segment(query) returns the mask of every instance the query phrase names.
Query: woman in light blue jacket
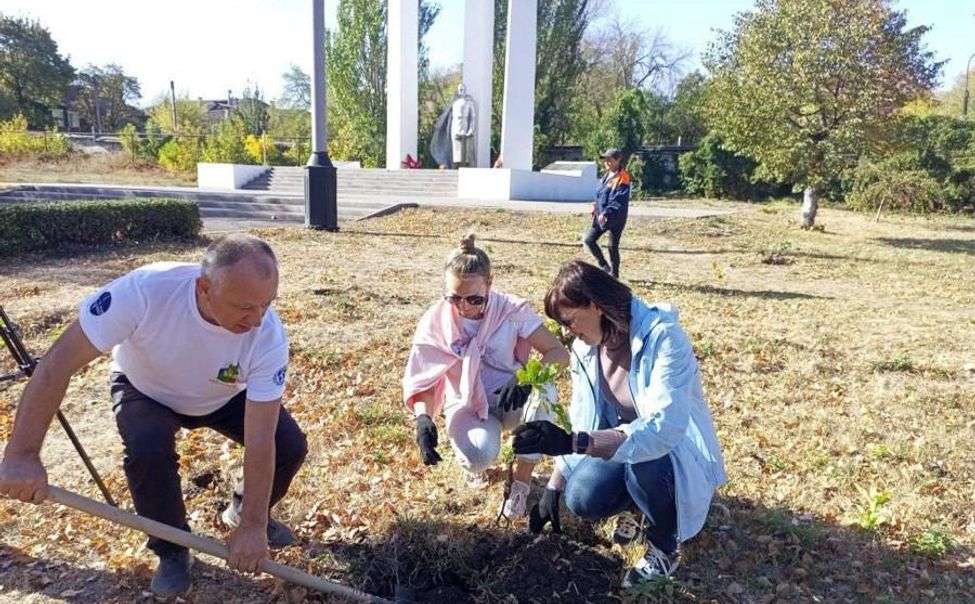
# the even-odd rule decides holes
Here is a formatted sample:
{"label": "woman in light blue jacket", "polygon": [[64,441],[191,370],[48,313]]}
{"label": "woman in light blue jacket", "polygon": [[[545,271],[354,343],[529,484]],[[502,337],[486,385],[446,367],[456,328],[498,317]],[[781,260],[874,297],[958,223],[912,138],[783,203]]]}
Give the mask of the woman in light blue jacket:
{"label": "woman in light blue jacket", "polygon": [[[645,518],[647,553],[624,577],[623,587],[660,576],[670,576],[679,564],[679,544],[697,534],[703,527],[714,491],[726,481],[723,459],[703,392],[699,368],[690,342],[679,324],[677,310],[666,304],[649,305],[634,296],[629,288],[598,268],[576,260],[562,266],[545,299],[546,313],[576,335],[571,366],[573,396],[569,412],[573,431],[568,433],[549,422],[530,422],[515,430],[514,451],[519,454],[540,453],[556,456],[556,469],[540,502],[531,509],[530,530],[538,533],[548,522],[559,532],[559,497],[563,492],[566,506],[579,517],[595,520],[637,511]],[[618,523],[614,540],[625,541],[639,536],[632,523]]]}

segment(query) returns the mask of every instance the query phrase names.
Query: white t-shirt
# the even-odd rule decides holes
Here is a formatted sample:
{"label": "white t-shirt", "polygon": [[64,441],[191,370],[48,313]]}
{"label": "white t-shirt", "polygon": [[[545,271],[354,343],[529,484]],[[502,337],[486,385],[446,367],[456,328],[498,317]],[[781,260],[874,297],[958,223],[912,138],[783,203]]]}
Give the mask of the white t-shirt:
{"label": "white t-shirt", "polygon": [[84,301],[80,309],[80,325],[91,343],[100,351],[113,353],[112,371],[122,371],[135,388],[150,398],[183,415],[198,416],[209,414],[227,403],[234,396],[246,388],[249,401],[277,401],[283,394],[288,362],[288,339],[283,327],[273,308],[267,310],[259,327],[242,334],[236,334],[204,320],[198,309],[195,292],[195,280],[200,274],[200,264],[161,262],[142,267],[112,282]]}
{"label": "white t-shirt", "polygon": [[[527,338],[544,323],[534,311],[525,310],[504,321],[488,339],[483,350],[479,375],[486,392],[489,407],[496,407],[498,395],[494,392],[499,389],[514,375],[514,371],[522,366],[515,357],[514,343],[520,338]],[[461,344],[466,345],[478,332],[482,323],[482,319],[469,319],[461,317],[464,340]]]}

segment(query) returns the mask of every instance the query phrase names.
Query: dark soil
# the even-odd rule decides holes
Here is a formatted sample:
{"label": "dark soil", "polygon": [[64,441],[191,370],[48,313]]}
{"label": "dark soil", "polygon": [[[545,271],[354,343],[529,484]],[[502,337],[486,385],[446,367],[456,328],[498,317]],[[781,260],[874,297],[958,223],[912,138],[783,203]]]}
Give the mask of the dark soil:
{"label": "dark soil", "polygon": [[345,552],[357,559],[352,563],[365,569],[363,589],[391,599],[398,584],[402,596],[405,588],[411,590],[415,601],[459,604],[480,602],[506,602],[537,603],[552,602],[605,603],[622,601],[613,593],[619,590],[621,559],[607,547],[587,545],[559,535],[534,536],[524,533],[471,533],[471,542],[446,544],[417,539],[408,542],[388,543],[372,548],[359,546],[357,552]]}

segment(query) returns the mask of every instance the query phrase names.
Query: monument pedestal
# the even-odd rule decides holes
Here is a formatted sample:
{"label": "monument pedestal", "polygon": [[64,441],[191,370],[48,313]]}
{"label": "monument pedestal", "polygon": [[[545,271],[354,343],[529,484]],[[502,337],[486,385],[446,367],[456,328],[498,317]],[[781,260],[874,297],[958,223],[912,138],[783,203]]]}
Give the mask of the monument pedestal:
{"label": "monument pedestal", "polygon": [[459,168],[458,173],[458,197],[464,199],[546,201],[591,201],[594,197],[598,182],[595,162],[560,162],[550,164],[540,172],[513,169]]}

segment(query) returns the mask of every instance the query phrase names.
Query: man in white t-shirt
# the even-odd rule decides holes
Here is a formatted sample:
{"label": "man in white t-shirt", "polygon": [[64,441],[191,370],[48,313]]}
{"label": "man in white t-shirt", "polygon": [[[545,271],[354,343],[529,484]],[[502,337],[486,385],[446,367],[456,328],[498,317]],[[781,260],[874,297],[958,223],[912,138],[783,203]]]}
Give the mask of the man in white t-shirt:
{"label": "man in white t-shirt", "polygon": [[[136,510],[141,515],[188,531],[174,438],[179,429],[209,427],[245,446],[243,480],[222,519],[235,529],[228,540],[230,567],[246,572],[255,572],[271,547],[290,544],[296,538],[286,526],[268,516],[270,508],[284,497],[308,450],[305,436],[281,403],[288,363],[288,339],[271,303],[277,295],[279,267],[269,244],[251,235],[229,235],[209,245],[201,264],[157,263],[133,271],[102,288],[82,304],[79,316],[44,356],[22,394],[15,423],[0,466],[0,496],[40,503],[48,497],[47,475],[39,456],[44,435],[63,399],[71,376],[102,354],[112,352],[111,393],[116,420],[125,450],[124,468]],[[152,537],[148,545],[161,559],[150,586],[156,595],[170,597],[189,589],[191,557],[184,547]]]}

